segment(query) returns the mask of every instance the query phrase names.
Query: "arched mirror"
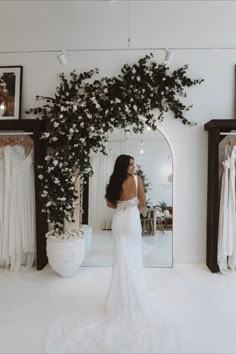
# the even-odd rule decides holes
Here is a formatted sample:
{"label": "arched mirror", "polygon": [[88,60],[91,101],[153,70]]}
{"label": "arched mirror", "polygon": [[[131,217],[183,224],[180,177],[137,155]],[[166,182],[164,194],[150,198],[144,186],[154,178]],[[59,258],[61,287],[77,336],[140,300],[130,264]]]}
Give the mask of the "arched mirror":
{"label": "arched mirror", "polygon": [[135,161],[136,173],[140,175],[143,180],[146,194],[147,206],[140,216],[140,221],[142,226],[143,262],[145,267],[173,267],[172,245],[173,237],[172,231],[173,219],[173,192],[172,194],[173,168],[172,153],[169,145],[163,134],[159,131],[145,130],[144,134],[136,134],[118,129],[111,134],[107,147],[108,155],[97,154],[93,154],[91,158],[94,174],[89,180],[87,192],[88,200],[86,207],[88,214],[88,224],[92,226],[92,247],[82,266],[112,266],[112,241],[111,224],[114,211],[106,206],[104,197],[106,185],[113,170],[115,159],[121,154],[127,154],[133,156]]}

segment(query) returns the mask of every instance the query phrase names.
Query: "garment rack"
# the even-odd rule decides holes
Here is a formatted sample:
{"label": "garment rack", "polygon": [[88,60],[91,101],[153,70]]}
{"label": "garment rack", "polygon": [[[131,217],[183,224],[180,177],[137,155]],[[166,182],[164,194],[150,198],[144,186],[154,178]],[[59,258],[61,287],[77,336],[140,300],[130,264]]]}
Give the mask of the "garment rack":
{"label": "garment rack", "polygon": [[[36,176],[38,172],[38,165],[44,165],[46,153],[46,147],[45,142],[40,139],[42,133],[45,129],[44,122],[40,120],[30,119],[7,119],[0,119],[0,135],[2,136],[13,135],[17,136],[28,135],[32,135],[34,143],[34,171]],[[43,207],[41,197],[40,199],[41,187],[40,182],[38,178],[35,178],[35,196],[36,218],[36,234],[37,242],[36,265],[37,269],[40,270],[47,264],[46,241],[45,235],[48,230],[47,217],[42,211]]]}
{"label": "garment rack", "polygon": [[217,272],[219,271],[217,259],[218,249],[218,230],[219,220],[220,198],[220,193],[219,164],[219,144],[226,135],[236,136],[236,119],[221,119],[219,120],[211,120],[204,125],[205,130],[208,131],[208,181],[207,204],[207,233],[206,262],[209,269],[213,272]]}

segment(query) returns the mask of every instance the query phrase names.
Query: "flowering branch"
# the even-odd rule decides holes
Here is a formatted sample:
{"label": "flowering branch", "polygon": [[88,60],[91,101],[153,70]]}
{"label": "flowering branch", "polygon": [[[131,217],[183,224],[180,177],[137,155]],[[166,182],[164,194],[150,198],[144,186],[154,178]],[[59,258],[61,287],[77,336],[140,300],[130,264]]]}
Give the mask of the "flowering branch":
{"label": "flowering branch", "polygon": [[[164,120],[164,112],[172,111],[175,119],[180,119],[184,125],[195,125],[186,118],[183,114],[190,109],[179,100],[178,96],[186,96],[184,88],[202,83],[202,79],[192,80],[186,76],[187,65],[170,74],[167,66],[163,64],[159,65],[149,60],[154,55],[150,54],[141,59],[136,63],[132,65],[125,64],[121,70],[121,74],[116,77],[109,78],[105,77],[100,80],[91,81],[92,77],[98,73],[98,69],[78,74],[74,71],[70,73],[70,79],[66,78],[63,72],[60,76],[61,82],[57,89],[54,97],[42,97],[36,96],[36,100],[41,100],[45,102],[43,106],[30,109],[26,113],[32,113],[46,122],[46,127],[41,137],[45,142],[48,148],[44,166],[38,166],[39,172],[38,177],[41,182],[41,196],[44,206],[43,211],[47,214],[48,222],[53,223],[56,230],[62,231],[64,227],[64,220],[74,222],[74,211],[78,198],[78,194],[75,188],[75,180],[79,174],[82,181],[93,173],[90,158],[91,151],[106,154],[106,144],[108,140],[108,134],[116,128],[130,128],[136,133],[142,133],[146,125],[156,131],[158,121]],[[152,112],[157,109],[158,117]]]}

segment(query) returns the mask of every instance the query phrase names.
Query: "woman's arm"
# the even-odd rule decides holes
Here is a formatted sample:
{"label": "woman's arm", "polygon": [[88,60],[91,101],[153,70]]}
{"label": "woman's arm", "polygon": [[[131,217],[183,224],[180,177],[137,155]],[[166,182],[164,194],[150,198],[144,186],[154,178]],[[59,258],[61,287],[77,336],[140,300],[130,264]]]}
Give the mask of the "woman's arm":
{"label": "woman's arm", "polygon": [[140,176],[138,176],[138,190],[137,194],[138,194],[139,203],[138,208],[140,212],[140,214],[145,207],[146,205],[146,199],[144,189],[143,182]]}
{"label": "woman's arm", "polygon": [[111,208],[116,209],[116,205],[115,205],[107,200],[106,199],[107,205],[110,209]]}

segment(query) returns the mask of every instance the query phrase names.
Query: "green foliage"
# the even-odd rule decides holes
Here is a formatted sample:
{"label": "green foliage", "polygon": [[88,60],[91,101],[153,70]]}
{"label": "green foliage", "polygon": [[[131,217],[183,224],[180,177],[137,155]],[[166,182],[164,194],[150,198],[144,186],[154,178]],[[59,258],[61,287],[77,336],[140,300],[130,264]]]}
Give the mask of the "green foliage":
{"label": "green foliage", "polygon": [[167,208],[167,203],[164,201],[160,202],[159,202],[158,206],[161,207],[162,211],[166,210]]}
{"label": "green foliage", "polygon": [[151,190],[150,185],[151,185],[148,181],[148,180],[147,176],[145,176],[143,171],[141,165],[136,164],[138,165],[136,165],[136,169],[135,171],[138,176],[140,176],[143,182],[144,189],[145,193],[146,194],[148,190]]}
{"label": "green foliage", "polygon": [[[61,82],[57,89],[54,97],[35,97],[45,103],[39,107],[29,109],[26,113],[34,113],[37,118],[45,121],[45,130],[41,138],[49,149],[43,166],[39,166],[39,178],[41,182],[41,196],[44,207],[43,211],[48,215],[48,222],[53,223],[56,230],[63,231],[65,218],[70,222],[74,220],[74,210],[78,197],[74,182],[79,174],[83,182],[84,178],[92,175],[92,168],[90,162],[90,151],[99,152],[106,154],[106,143],[108,139],[108,133],[112,132],[114,128],[128,128],[137,133],[142,133],[146,125],[156,131],[158,121],[162,121],[164,117],[164,112],[172,111],[175,118],[187,125],[195,125],[184,117],[184,113],[190,108],[181,103],[178,96],[186,96],[184,89],[202,82],[203,80],[192,80],[186,76],[187,65],[175,71],[171,74],[168,67],[163,64],[159,65],[155,62],[150,61],[153,54],[149,54],[132,65],[126,64],[122,67],[120,76],[109,78],[105,77],[99,80],[92,81],[93,76],[98,73],[98,69],[78,74],[73,70],[68,79],[63,72],[60,76]],[[157,109],[158,115],[152,112]]]}

